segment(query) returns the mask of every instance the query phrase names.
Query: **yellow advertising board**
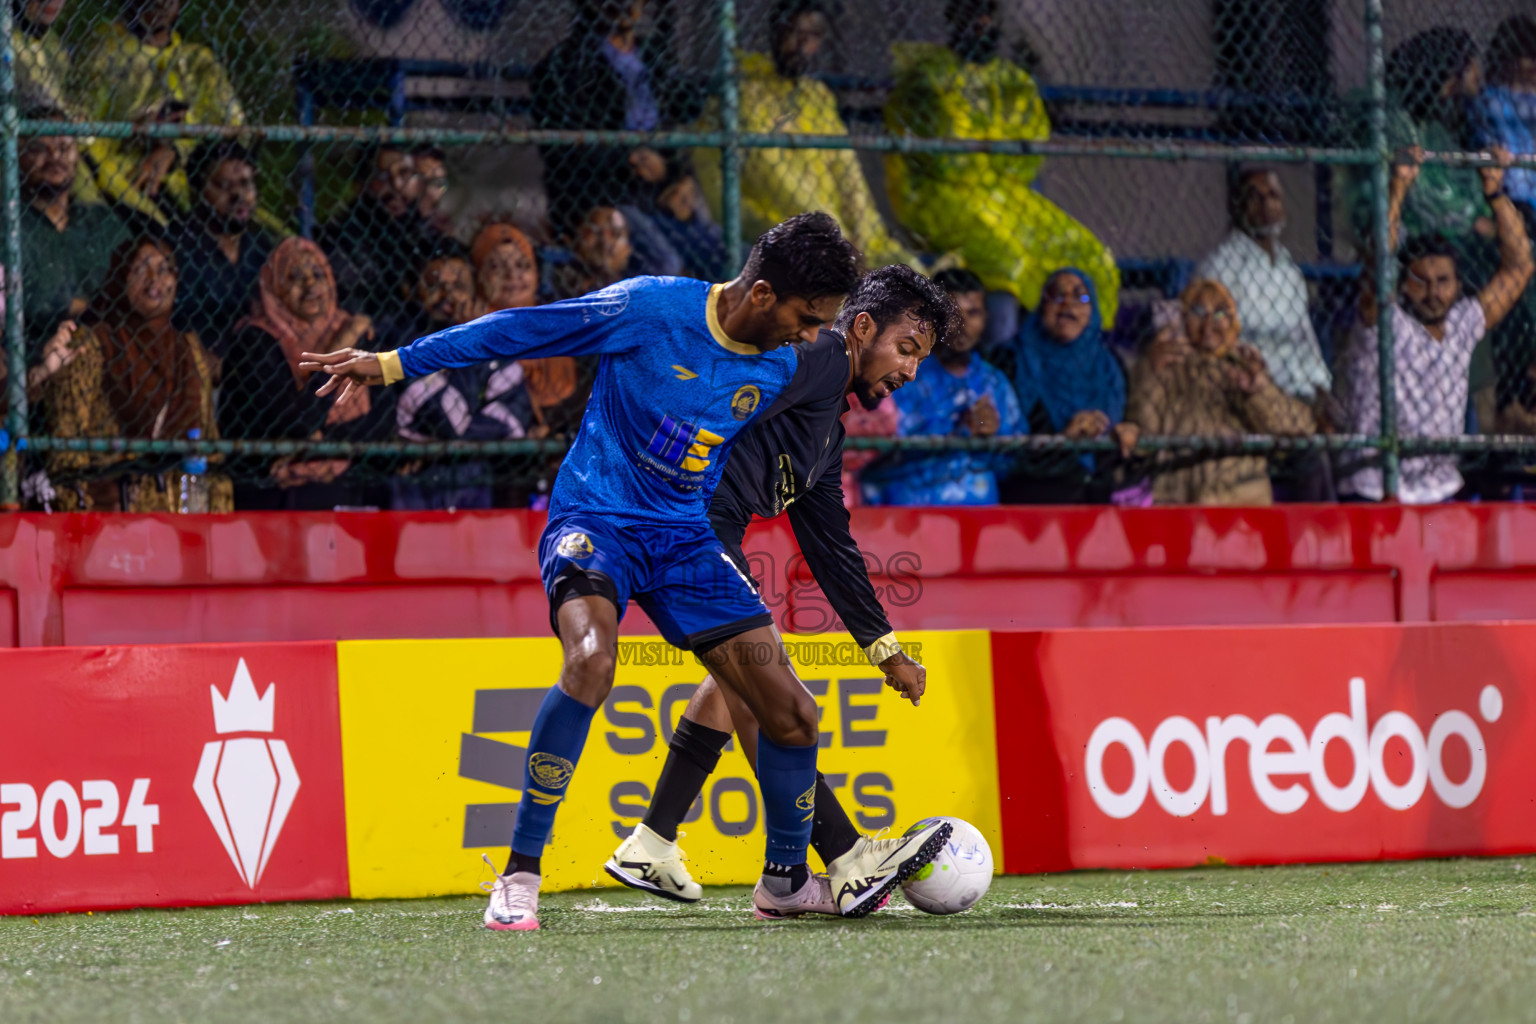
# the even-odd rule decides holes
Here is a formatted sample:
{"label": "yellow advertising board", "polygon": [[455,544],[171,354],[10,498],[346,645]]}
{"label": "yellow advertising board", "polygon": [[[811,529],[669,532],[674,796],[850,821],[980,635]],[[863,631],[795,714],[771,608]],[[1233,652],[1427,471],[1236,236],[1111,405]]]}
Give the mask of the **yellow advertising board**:
{"label": "yellow advertising board", "polygon": [[[479,857],[484,852],[502,869],[521,791],[530,728],[544,694],[558,676],[562,654],[556,639],[341,641],[338,654],[350,885],[355,898],[412,897],[472,891],[491,874]],[[916,709],[888,689],[847,638],[785,637],[791,658],[822,709],[820,767],[861,831],[900,830],[921,817],[945,813],[969,820],[987,836],[999,866],[1002,858],[989,640],[985,631],[904,634],[929,672],[928,694]],[[612,885],[601,865],[643,815],[678,718],[705,672],[692,658],[656,639],[624,638],[614,692],[597,714],[543,860],[545,890]],[[733,742],[683,826],[690,869],[702,884],[746,884],[759,877],[763,851],[762,811],[753,773]]]}

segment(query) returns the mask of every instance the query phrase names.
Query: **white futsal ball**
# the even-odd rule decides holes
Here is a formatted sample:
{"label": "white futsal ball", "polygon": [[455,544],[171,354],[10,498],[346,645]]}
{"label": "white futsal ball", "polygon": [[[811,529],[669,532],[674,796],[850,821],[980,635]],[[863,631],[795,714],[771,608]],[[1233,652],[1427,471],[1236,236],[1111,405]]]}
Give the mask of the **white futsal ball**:
{"label": "white futsal ball", "polygon": [[936,820],[946,821],[953,826],[951,835],[937,856],[901,886],[905,897],[915,907],[930,914],[943,915],[959,913],[968,910],[988,891],[994,870],[993,857],[987,839],[973,826],[959,817],[927,818],[912,829],[926,827]]}

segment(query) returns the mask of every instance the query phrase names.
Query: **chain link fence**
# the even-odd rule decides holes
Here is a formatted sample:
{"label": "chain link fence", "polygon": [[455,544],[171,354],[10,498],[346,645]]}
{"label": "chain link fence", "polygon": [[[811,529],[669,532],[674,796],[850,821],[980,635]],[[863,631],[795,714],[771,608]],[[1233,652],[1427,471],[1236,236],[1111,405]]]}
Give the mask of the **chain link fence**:
{"label": "chain link fence", "polygon": [[442,373],[336,408],[297,365],[297,352],[357,345],[385,350],[484,312],[557,300],[639,273],[729,278],[753,237],[781,219],[812,208],[832,212],[874,266],[901,261],[935,274],[971,313],[967,335],[880,409],[851,411],[845,485],[852,501],[897,504],[967,501],[1257,504],[1273,500],[1521,498],[1536,427],[1536,291],[1529,287],[1536,200],[1536,25],[1514,0],[1083,2],[972,0],[891,4],[856,0],[269,0],[12,0],[0,16],[0,154],[6,273],[3,505],[54,510],[538,506],[579,423],[596,364],[576,359],[523,360]]}

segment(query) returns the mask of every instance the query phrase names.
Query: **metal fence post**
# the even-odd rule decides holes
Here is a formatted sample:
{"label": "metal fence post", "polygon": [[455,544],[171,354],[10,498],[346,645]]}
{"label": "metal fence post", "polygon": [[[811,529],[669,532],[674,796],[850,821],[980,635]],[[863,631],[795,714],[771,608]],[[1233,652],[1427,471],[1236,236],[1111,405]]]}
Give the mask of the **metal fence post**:
{"label": "metal fence post", "polygon": [[1395,260],[1390,248],[1390,226],[1388,220],[1388,196],[1392,167],[1392,157],[1386,131],[1386,95],[1382,0],[1367,0],[1365,15],[1369,57],[1370,121],[1371,148],[1376,158],[1372,165],[1374,270],[1378,318],[1379,385],[1381,415],[1379,430],[1384,442],[1381,448],[1384,498],[1390,500],[1397,497],[1399,486],[1399,442],[1397,424],[1394,345],[1392,328],[1395,288]]}
{"label": "metal fence post", "polygon": [[19,507],[20,447],[27,434],[26,358],[22,317],[22,284],[18,158],[18,114],[15,83],[15,53],[13,43],[13,5],[0,3],[0,223],[4,231],[5,331],[7,366],[6,392],[8,401],[7,428],[10,440],[0,453],[0,509]]}
{"label": "metal fence post", "polygon": [[738,273],[742,245],[741,210],[741,149],[739,145],[739,91],[735,54],[737,43],[736,0],[720,0],[719,27],[721,52],[719,66],[721,123],[726,139],[721,151],[721,167],[722,181],[721,212],[726,264],[721,273],[722,281],[732,278]]}

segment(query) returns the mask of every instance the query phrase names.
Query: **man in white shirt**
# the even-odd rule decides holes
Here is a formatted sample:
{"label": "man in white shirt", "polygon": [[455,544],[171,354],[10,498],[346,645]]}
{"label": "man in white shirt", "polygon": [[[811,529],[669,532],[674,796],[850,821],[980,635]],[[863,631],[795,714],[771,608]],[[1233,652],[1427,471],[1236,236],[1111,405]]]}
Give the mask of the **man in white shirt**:
{"label": "man in white shirt", "polygon": [[1300,268],[1280,240],[1286,218],[1283,189],[1277,174],[1269,168],[1247,168],[1239,176],[1233,210],[1233,229],[1224,241],[1201,262],[1195,277],[1218,280],[1233,294],[1242,327],[1240,338],[1263,354],[1272,378],[1281,391],[1310,403],[1331,389],[1331,377],[1308,313],[1308,290]]}
{"label": "man in white shirt", "polygon": [[[1438,236],[1411,238],[1399,254],[1400,277],[1399,302],[1392,310],[1397,426],[1400,437],[1448,437],[1462,435],[1468,396],[1468,372],[1473,350],[1484,335],[1510,312],[1531,278],[1533,267],[1530,242],[1521,216],[1503,188],[1504,167],[1480,167],[1484,193],[1495,216],[1500,255],[1500,267],[1485,287],[1473,297],[1464,296],[1451,243]],[[1378,434],[1381,417],[1377,315],[1374,283],[1366,280],[1361,296],[1360,319],[1348,350],[1339,362],[1338,393],[1347,414],[1346,432]],[[1464,486],[1453,455],[1407,457],[1401,464],[1399,499],[1407,505],[1448,501]],[[1389,193],[1389,222],[1392,245],[1396,247],[1403,201],[1417,176],[1423,152],[1414,150],[1409,163],[1395,167]],[[1379,467],[1361,468],[1339,482],[1340,494],[1381,501],[1385,490]],[[1506,167],[1510,153],[1497,147],[1495,153]]]}

